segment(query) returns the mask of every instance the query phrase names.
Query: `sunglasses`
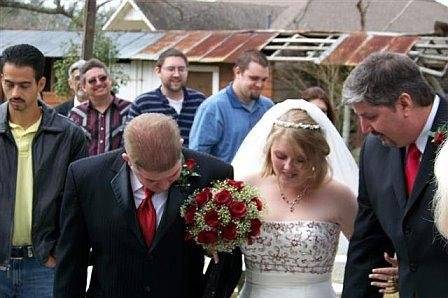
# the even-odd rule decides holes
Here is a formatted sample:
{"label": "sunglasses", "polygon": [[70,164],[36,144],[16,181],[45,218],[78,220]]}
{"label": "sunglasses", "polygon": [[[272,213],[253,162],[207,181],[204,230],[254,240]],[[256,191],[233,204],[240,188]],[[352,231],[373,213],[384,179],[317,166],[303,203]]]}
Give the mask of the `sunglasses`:
{"label": "sunglasses", "polygon": [[94,82],[104,83],[108,78],[108,76],[104,75],[100,76],[91,78],[88,80],[87,81],[88,84],[93,85],[96,83]]}

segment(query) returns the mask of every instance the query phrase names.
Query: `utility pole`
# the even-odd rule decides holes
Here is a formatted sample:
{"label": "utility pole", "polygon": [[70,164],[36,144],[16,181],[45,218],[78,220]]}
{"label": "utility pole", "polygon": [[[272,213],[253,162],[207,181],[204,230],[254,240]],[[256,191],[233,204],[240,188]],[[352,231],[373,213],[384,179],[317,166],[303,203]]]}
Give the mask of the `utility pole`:
{"label": "utility pole", "polygon": [[86,0],[85,4],[84,25],[83,39],[82,48],[82,54],[81,52],[82,59],[87,60],[91,59],[93,56],[93,46],[95,31],[96,6],[96,0]]}

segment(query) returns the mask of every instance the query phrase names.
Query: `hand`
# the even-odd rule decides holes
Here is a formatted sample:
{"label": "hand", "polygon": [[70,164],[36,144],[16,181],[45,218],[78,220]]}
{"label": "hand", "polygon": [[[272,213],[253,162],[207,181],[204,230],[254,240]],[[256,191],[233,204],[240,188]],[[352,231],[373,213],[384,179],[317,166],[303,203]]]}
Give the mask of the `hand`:
{"label": "hand", "polygon": [[377,268],[373,269],[371,274],[369,274],[369,278],[372,279],[371,285],[380,288],[379,291],[381,293],[396,293],[398,290],[398,261],[396,255],[392,258],[386,253],[384,253],[384,259],[393,267]]}
{"label": "hand", "polygon": [[48,259],[44,265],[49,268],[54,268],[56,265],[56,259],[51,255],[49,255]]}

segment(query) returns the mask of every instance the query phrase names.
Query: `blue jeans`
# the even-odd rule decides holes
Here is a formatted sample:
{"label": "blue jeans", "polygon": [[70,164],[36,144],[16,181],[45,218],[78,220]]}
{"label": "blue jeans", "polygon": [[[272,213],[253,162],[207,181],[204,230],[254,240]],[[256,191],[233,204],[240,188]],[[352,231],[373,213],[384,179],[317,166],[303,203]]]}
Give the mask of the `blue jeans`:
{"label": "blue jeans", "polygon": [[33,257],[32,258],[16,259],[11,259],[10,266],[7,270],[0,268],[0,298],[51,298],[53,293],[54,269],[43,266]]}

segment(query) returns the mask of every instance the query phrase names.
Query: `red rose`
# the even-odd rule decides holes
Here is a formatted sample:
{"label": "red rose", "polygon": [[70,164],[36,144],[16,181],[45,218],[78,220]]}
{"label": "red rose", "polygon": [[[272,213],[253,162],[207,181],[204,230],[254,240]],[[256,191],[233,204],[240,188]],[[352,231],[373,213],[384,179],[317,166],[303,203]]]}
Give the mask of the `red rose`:
{"label": "red rose", "polygon": [[208,244],[212,244],[216,243],[217,239],[217,235],[218,236],[216,231],[204,231],[206,230],[202,231],[198,234],[197,240],[199,243]]}
{"label": "red rose", "polygon": [[224,189],[224,190],[221,191],[215,194],[215,202],[220,205],[228,204],[232,199],[231,194],[229,191]]}
{"label": "red rose", "polygon": [[235,201],[231,203],[229,207],[230,214],[231,214],[233,218],[241,218],[245,216],[247,212],[245,203],[236,201]]}
{"label": "red rose", "polygon": [[196,210],[197,210],[195,206],[188,206],[186,210],[184,216],[185,221],[187,225],[192,224],[194,221],[195,214]]}
{"label": "red rose", "polygon": [[195,199],[195,200],[199,207],[200,206],[206,202],[211,198],[211,192],[209,188],[205,188],[204,190],[196,194]]}
{"label": "red rose", "polygon": [[434,135],[433,142],[439,145],[440,144],[442,144],[446,138],[446,136],[444,132],[436,132]]}
{"label": "red rose", "polygon": [[197,164],[197,162],[193,159],[187,159],[184,164],[189,171],[193,171]]}
{"label": "red rose", "polygon": [[236,239],[237,233],[237,228],[236,224],[232,223],[231,223],[227,225],[222,232],[222,237],[225,239],[230,241]]}
{"label": "red rose", "polygon": [[244,183],[241,181],[237,181],[229,179],[226,180],[226,181],[228,185],[232,186],[233,187],[239,191],[240,190],[244,187]]}
{"label": "red rose", "polygon": [[258,211],[261,211],[262,209],[262,203],[260,199],[256,197],[252,198],[251,201],[255,203]]}
{"label": "red rose", "polygon": [[205,223],[209,226],[213,228],[217,228],[219,224],[219,218],[218,214],[215,210],[211,210],[207,212],[204,217]]}
{"label": "red rose", "polygon": [[254,237],[259,235],[260,234],[261,222],[259,219],[252,219],[251,222],[251,228],[250,233],[249,233],[251,237]]}

